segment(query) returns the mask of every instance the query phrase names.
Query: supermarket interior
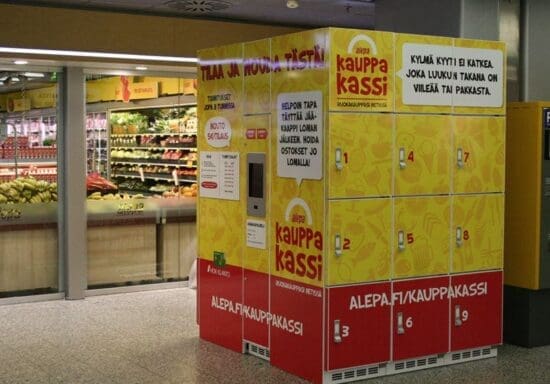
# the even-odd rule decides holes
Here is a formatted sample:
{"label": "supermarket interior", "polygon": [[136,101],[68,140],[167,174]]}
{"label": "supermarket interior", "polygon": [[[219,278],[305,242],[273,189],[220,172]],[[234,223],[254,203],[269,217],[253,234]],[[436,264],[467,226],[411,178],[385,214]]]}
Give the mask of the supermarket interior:
{"label": "supermarket interior", "polygon": [[550,375],[550,80],[546,74],[549,4],[542,0],[269,0],[260,3],[231,0],[148,0],[140,1],[66,0],[0,1],[0,249],[0,383],[346,383],[350,382],[549,383]]}

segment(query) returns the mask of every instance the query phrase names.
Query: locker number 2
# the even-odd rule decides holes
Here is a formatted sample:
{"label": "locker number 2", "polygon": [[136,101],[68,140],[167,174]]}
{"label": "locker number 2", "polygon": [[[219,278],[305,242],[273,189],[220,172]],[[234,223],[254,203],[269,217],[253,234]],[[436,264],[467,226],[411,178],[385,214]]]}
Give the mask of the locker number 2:
{"label": "locker number 2", "polygon": [[350,248],[351,243],[350,239],[346,238],[344,238],[343,247],[344,250],[349,250]]}

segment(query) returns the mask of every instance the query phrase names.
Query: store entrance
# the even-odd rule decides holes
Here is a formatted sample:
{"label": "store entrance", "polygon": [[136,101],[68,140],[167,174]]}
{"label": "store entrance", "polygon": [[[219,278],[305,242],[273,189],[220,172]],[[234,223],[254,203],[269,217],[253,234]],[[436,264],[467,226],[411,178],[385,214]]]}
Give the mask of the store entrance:
{"label": "store entrance", "polygon": [[192,264],[196,257],[196,231],[195,226],[197,181],[197,149],[196,82],[191,79],[137,75],[118,75],[88,74],[86,81],[87,223],[88,289],[119,287],[158,283],[186,281]]}

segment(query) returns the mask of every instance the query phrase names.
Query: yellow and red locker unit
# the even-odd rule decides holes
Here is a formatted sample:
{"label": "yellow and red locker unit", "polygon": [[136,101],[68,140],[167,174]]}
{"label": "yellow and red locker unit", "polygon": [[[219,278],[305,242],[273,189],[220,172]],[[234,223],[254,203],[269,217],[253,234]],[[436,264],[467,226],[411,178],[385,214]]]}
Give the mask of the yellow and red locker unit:
{"label": "yellow and red locker unit", "polygon": [[200,187],[198,210],[199,252],[198,316],[201,338],[240,352],[251,353],[284,370],[316,383],[339,383],[493,356],[502,334],[502,269],[504,182],[504,48],[502,43],[345,29],[327,28],[199,51],[198,76]]}

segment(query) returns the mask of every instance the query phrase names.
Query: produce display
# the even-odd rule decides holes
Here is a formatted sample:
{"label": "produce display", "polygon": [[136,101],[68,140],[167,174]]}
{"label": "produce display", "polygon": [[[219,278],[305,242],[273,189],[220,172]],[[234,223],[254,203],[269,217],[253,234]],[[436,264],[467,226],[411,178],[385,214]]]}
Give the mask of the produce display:
{"label": "produce display", "polygon": [[193,192],[191,184],[195,183],[197,176],[197,122],[196,107],[192,106],[181,106],[183,107],[138,109],[129,111],[111,111],[110,116],[111,131],[110,142],[110,178],[119,186],[120,190],[131,195],[136,193],[156,196],[171,197],[184,196],[184,187],[186,197],[193,197]]}
{"label": "produce display", "polygon": [[57,183],[50,183],[44,180],[38,180],[32,177],[21,177],[14,180],[0,184],[0,204],[31,203],[36,203],[57,201]]}
{"label": "produce display", "polygon": [[117,185],[102,177],[97,173],[94,172],[87,175],[86,182],[86,186],[88,194],[89,193],[97,192],[102,193],[119,190],[118,189]]}

